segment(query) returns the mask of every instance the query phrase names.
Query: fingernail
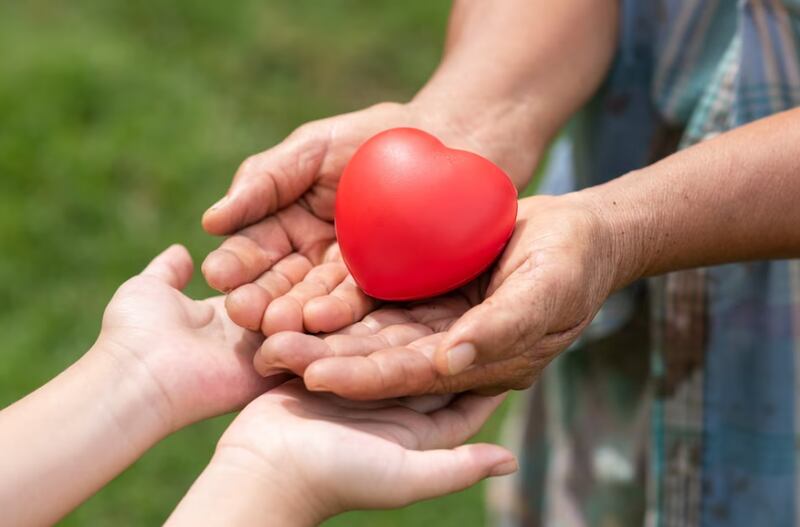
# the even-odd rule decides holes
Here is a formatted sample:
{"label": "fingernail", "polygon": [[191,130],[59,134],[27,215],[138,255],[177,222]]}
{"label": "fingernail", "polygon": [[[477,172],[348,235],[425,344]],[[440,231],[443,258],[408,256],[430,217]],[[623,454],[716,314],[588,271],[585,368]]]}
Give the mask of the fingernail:
{"label": "fingernail", "polygon": [[263,369],[258,372],[262,377],[268,377],[279,374],[286,373],[291,373],[291,371],[286,368],[272,367],[268,367]]}
{"label": "fingernail", "polygon": [[455,375],[462,372],[474,362],[477,352],[475,346],[470,343],[460,343],[446,352],[448,370],[450,375]]}
{"label": "fingernail", "polygon": [[211,211],[213,211],[219,208],[224,205],[229,198],[229,196],[225,195],[208,209]]}
{"label": "fingernail", "polygon": [[516,459],[511,460],[507,461],[493,467],[490,472],[488,477],[494,477],[503,476],[511,474],[515,472],[519,469],[518,463]]}
{"label": "fingernail", "polygon": [[268,361],[268,366],[274,368],[290,371],[292,369],[279,357],[273,357]]}
{"label": "fingernail", "polygon": [[304,379],[304,383],[308,391],[313,392],[332,392],[333,390],[329,387],[322,383],[316,382],[310,382],[306,379]]}

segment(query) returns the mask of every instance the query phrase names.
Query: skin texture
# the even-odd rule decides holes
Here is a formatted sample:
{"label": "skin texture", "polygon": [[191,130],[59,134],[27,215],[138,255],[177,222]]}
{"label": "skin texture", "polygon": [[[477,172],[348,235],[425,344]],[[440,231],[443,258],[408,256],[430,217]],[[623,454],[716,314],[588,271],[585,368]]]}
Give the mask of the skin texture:
{"label": "skin texture", "polygon": [[173,246],[156,258],[143,273],[123,284],[113,297],[104,314],[102,330],[96,347],[113,357],[124,371],[139,370],[148,376],[149,391],[160,394],[157,410],[172,431],[194,422],[238,409],[276,383],[256,378],[248,367],[254,351],[263,340],[262,336],[233,324],[226,313],[222,296],[196,301],[179,292],[189,283],[193,270],[191,257],[182,246]]}
{"label": "skin texture", "polygon": [[800,140],[800,110],[794,109],[754,122],[675,154],[651,166],[585,192],[585,204],[607,223],[606,230],[614,234],[612,247],[617,270],[615,281],[619,286],[641,276],[651,276],[675,270],[729,262],[800,257],[800,179],[797,166]]}
{"label": "skin texture", "polygon": [[330,391],[358,399],[475,389],[493,391],[529,386],[544,366],[575,339],[611,292],[639,278],[692,267],[740,261],[800,257],[800,207],[796,207],[800,189],[796,163],[800,141],[800,110],[792,110],[750,124],[675,154],[658,163],[604,185],[560,197],[540,197],[521,200],[517,230],[492,277],[482,303],[464,312],[475,301],[465,289],[465,301],[442,308],[435,327],[422,327],[417,312],[442,304],[444,299],[433,299],[403,312],[409,320],[389,319],[386,309],[373,312],[363,322],[340,330],[339,335],[318,337],[286,332],[268,339],[254,360],[260,373],[274,372],[275,365],[303,374],[310,389]]}
{"label": "skin texture", "polygon": [[[496,268],[468,286],[451,295],[409,305],[392,305],[376,310],[361,321],[329,336],[317,336],[294,332],[283,332],[268,338],[255,358],[256,369],[263,375],[272,374],[284,368],[303,376],[309,389],[331,391],[348,398],[369,399],[427,393],[444,393],[475,389],[491,393],[528,387],[544,366],[561,350],[574,340],[591,319],[612,286],[606,269],[597,266],[603,243],[595,243],[600,231],[594,229],[596,219],[586,210],[552,197],[535,197],[522,200],[515,232]],[[436,351],[459,342],[465,335],[478,350],[475,366],[464,372],[454,372],[446,357]]]}
{"label": "skin texture", "polygon": [[255,400],[234,421],[221,439],[211,462],[168,521],[166,525],[267,525],[312,526],[337,513],[352,509],[397,507],[463,489],[486,477],[507,474],[517,469],[512,453],[500,447],[484,444],[460,445],[476,432],[502,399],[473,396],[424,398],[412,402],[391,400],[366,403],[348,401],[326,394],[312,394],[297,380],[286,384]]}
{"label": "skin texture", "polygon": [[[285,374],[264,379],[252,369],[252,356],[264,337],[235,325],[227,318],[220,298],[194,301],[180,293],[192,274],[191,258],[183,246],[173,246],[154,259],[141,274],[122,284],[107,307],[98,341],[79,361],[43,387],[0,412],[0,505],[4,522],[19,526],[53,524],[98,490],[169,433],[195,421],[247,406],[221,438],[213,461],[170,520],[172,525],[315,525],[322,519],[352,508],[393,507],[467,488],[484,477],[509,474],[518,468],[512,453],[491,444],[458,446],[476,433],[500,402],[500,398],[438,396],[358,404],[327,395],[309,393],[298,379],[288,383]],[[57,431],[57,448],[53,447],[53,434]]]}
{"label": "skin texture", "polygon": [[203,272],[210,285],[228,294],[226,303],[231,319],[241,326],[270,335],[286,330],[328,333],[360,319],[379,305],[357,289],[343,264],[335,243],[332,221],[335,190],[343,168],[357,147],[375,133],[389,128],[407,126],[419,128],[437,136],[449,147],[473,151],[486,157],[505,170],[518,188],[525,187],[548,142],[565,120],[591,95],[603,76],[613,53],[616,35],[617,3],[613,1],[510,0],[488,3],[478,0],[463,0],[454,3],[443,59],[434,76],[408,104],[384,103],[365,110],[305,124],[278,145],[243,162],[225,198],[204,214],[203,225],[210,234],[231,235],[204,261]]}
{"label": "skin texture", "polygon": [[[98,342],[77,364],[31,395],[0,412],[0,449],[15,453],[0,464],[0,508],[9,524],[51,524],[103,485],[166,434],[193,421],[236,408],[283,379],[259,379],[250,365],[252,350],[262,339],[242,327],[270,334],[289,329],[329,332],[355,322],[378,306],[354,287],[343,267],[333,238],[332,215],[336,184],[345,162],[364,140],[382,129],[399,126],[420,127],[438,136],[449,146],[478,152],[505,169],[518,188],[525,185],[547,143],[560,125],[597,87],[610,59],[616,32],[616,1],[508,0],[490,5],[482,0],[462,0],[455,3],[443,61],[432,80],[408,104],[384,103],[361,111],[304,125],[280,144],[243,162],[225,199],[206,213],[202,224],[212,234],[233,235],[205,260],[202,270],[211,285],[229,294],[224,302],[233,325],[222,310],[219,298],[195,303],[178,292],[189,279],[191,263],[184,249],[174,247],[155,260],[142,275],[125,284],[110,303]],[[52,449],[51,430],[59,430],[59,450]],[[573,60],[555,59],[557,50]],[[30,506],[30,496],[36,496],[36,506]]]}
{"label": "skin texture", "polygon": [[[230,291],[226,303],[231,318],[241,326],[269,334],[286,329],[302,329],[304,307],[313,298],[331,293],[336,311],[329,319],[323,318],[311,331],[319,331],[345,323],[370,311],[376,304],[357,290],[345,267],[336,244],[333,223],[335,192],[339,176],[350,156],[364,140],[387,127],[411,126],[429,129],[451,144],[468,145],[457,141],[448,124],[436,121],[404,105],[384,103],[362,111],[304,125],[276,147],[248,159],[239,169],[226,199],[205,213],[202,225],[213,234],[237,232],[207,257],[203,265],[203,272],[210,285],[222,291]],[[323,305],[321,311],[328,312],[327,306]]]}
{"label": "skin texture", "polygon": [[[221,297],[194,302],[179,291],[190,279],[193,264],[187,250],[175,245],[160,255],[140,274],[121,286],[108,305],[97,342],[78,362],[32,394],[0,411],[0,449],[5,453],[0,463],[0,509],[5,523],[24,526],[52,524],[111,480],[163,437],[192,422],[240,408],[286,378],[263,379],[252,370],[252,356],[264,337],[234,325],[226,315]],[[57,449],[52,441],[57,432]]]}
{"label": "skin texture", "polygon": [[[416,306],[400,305],[382,306],[359,291],[338,261],[335,246],[329,246],[328,265],[293,274],[282,289],[258,294],[256,285],[245,285],[228,297],[231,318],[248,327],[260,327],[269,337],[254,361],[260,373],[273,373],[282,367],[303,375],[309,388],[361,399],[476,389],[491,392],[529,386],[548,362],[573,341],[611,292],[637,278],[693,266],[751,259],[796,255],[796,195],[794,169],[797,113],[788,112],[727,134],[603,186],[562,197],[521,201],[518,232],[495,270],[467,288],[454,300],[433,299]],[[608,65],[616,36],[617,3],[523,2],[484,3],[467,1],[454,4],[444,57],[435,75],[404,110],[447,124],[445,140],[485,155],[507,170],[517,185],[525,181],[549,137],[596,87]],[[276,195],[288,200],[315,195],[316,180],[298,171],[283,173],[283,179],[296,185],[294,194],[282,190],[291,186],[269,175],[275,160],[232,186],[237,199],[209,214],[228,229],[243,228],[248,194],[266,203]],[[230,251],[241,264],[236,272],[219,267],[205,274],[211,284],[239,285],[265,267],[253,264],[252,254],[270,244],[245,244]],[[332,164],[325,180],[333,190],[341,165]],[[433,321],[417,314],[427,306],[440,310]],[[257,181],[269,189],[260,195],[243,190]],[[336,130],[356,130],[343,118],[333,118]],[[345,152],[329,141],[325,156]],[[271,154],[293,166],[292,156],[275,154]],[[302,331],[319,334],[317,340],[299,335]]]}

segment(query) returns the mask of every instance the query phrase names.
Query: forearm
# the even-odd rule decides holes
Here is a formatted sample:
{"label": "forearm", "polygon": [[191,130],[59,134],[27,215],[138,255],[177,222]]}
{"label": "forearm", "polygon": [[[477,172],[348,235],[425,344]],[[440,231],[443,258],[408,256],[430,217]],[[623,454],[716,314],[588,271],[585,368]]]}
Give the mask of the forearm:
{"label": "forearm", "polygon": [[651,166],[601,186],[578,193],[609,225],[619,274],[615,285],[621,286],[639,277],[656,275],[674,270],[739,261],[800,257],[800,173],[797,161],[800,157],[800,110],[792,110],[747,125],[675,154]]}
{"label": "forearm", "polygon": [[167,433],[166,424],[152,409],[157,407],[146,393],[136,372],[121,371],[109,356],[94,349],[75,364],[40,389],[0,412],[0,506],[4,521],[14,525],[41,525],[54,523],[94,493],[133,462],[146,450]]}
{"label": "forearm", "polygon": [[[466,132],[475,136],[476,142],[488,141],[517,150],[524,147],[537,157],[569,117],[580,107],[597,88],[608,68],[616,45],[618,0],[502,0],[489,2],[482,0],[460,0],[455,2],[451,15],[445,52],[440,67],[412,102],[437,108],[453,117]],[[522,187],[529,176],[526,160],[506,162],[502,153],[497,160]]]}

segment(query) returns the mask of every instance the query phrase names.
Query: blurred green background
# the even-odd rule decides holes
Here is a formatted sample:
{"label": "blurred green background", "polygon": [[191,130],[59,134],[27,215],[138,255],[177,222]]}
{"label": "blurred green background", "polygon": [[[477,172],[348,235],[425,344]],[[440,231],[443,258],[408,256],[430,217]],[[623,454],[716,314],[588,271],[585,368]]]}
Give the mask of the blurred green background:
{"label": "blurred green background", "polygon": [[[198,221],[203,210],[223,194],[238,163],[250,154],[267,148],[305,121],[362,107],[381,100],[407,100],[435,68],[443,39],[449,3],[424,0],[331,0],[316,2],[290,0],[192,1],[32,0],[0,3],[0,359],[0,407],[39,386],[79,357],[95,337],[103,308],[116,287],[172,241],[186,243],[198,263],[218,242],[202,232]],[[191,427],[169,438],[64,521],[64,525],[153,525],[163,521],[210,457],[215,442],[230,416]],[[412,525],[469,526],[484,525],[481,487],[398,511],[349,514],[332,521],[329,525],[378,526]],[[212,293],[197,276],[188,290],[195,297]],[[498,417],[482,433],[482,440],[496,436]]]}

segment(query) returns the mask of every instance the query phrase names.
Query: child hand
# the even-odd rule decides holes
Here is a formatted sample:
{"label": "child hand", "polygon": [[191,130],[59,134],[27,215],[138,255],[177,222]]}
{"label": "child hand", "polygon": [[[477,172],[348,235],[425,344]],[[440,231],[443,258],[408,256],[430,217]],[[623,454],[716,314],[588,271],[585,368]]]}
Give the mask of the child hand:
{"label": "child hand", "polygon": [[[57,377],[23,399],[0,411],[0,451],[7,454],[0,466],[0,508],[4,525],[51,525],[98,490],[169,433],[192,422],[241,407],[284,379],[277,377],[262,379],[252,370],[252,356],[262,339],[259,335],[240,328],[227,319],[221,297],[194,302],[179,291],[190,279],[193,264],[185,248],[175,245],[154,259],[141,274],[122,284],[107,307],[98,341],[84,356]],[[31,506],[31,496],[36,496],[35,506]]]}
{"label": "child hand", "polygon": [[130,375],[141,374],[141,382],[149,394],[149,402],[172,431],[196,421],[240,408],[257,396],[278,383],[277,379],[262,379],[253,372],[252,357],[263,339],[259,334],[245,330],[232,323],[226,313],[222,296],[196,301],[180,293],[192,277],[193,265],[188,251],[180,245],[174,245],[155,258],[141,274],[130,279],[119,288],[106,309],[99,337],[90,354],[102,354],[113,358],[120,370]]}
{"label": "child hand", "polygon": [[421,412],[402,405],[397,400],[362,403],[344,400],[330,394],[316,394],[306,391],[301,381],[295,380],[276,388],[252,402],[233,422],[221,439],[211,463],[173,515],[169,525],[194,525],[201,517],[204,525],[314,525],[335,514],[352,509],[391,508],[461,490],[486,477],[509,474],[518,468],[513,455],[499,446],[484,444],[460,445],[477,432],[502,399],[465,395],[452,400],[448,397],[432,397],[411,401]]}

